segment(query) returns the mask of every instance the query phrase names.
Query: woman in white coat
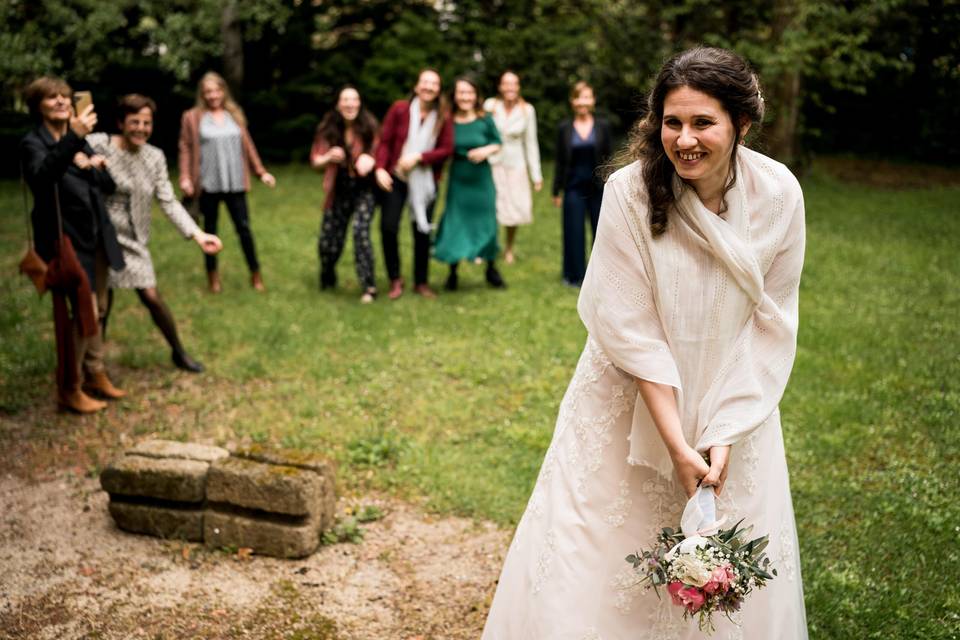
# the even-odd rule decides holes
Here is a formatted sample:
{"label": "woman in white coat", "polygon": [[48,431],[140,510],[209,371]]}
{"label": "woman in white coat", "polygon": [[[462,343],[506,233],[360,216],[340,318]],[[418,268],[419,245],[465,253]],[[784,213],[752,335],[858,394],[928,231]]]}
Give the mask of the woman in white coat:
{"label": "woman in white coat", "polygon": [[740,145],[750,126],[762,120],[763,102],[755,75],[738,55],[722,49],[698,48],[676,55],[662,68],[649,99],[649,113],[639,125],[630,154],[635,161],[612,175],[605,186],[597,236],[577,308],[590,336],[561,406],[555,432],[530,500],[508,552],[483,636],[487,640],[512,640],[517,638],[678,640],[704,637],[695,621],[682,619],[683,608],[640,588],[625,555],[652,545],[661,527],[678,527],[683,506],[699,485],[714,488],[720,517],[754,526],[753,535],[769,535],[768,554],[779,574],[763,589],[751,594],[732,622],[717,615],[715,639],[807,639],[797,536],[778,408],[794,361],[798,323],[798,293],[805,241],[803,197],[798,182],[784,165]]}
{"label": "woman in white coat", "polygon": [[537,133],[536,113],[534,107],[520,96],[520,77],[509,69],[501,75],[498,87],[499,97],[487,99],[483,110],[491,114],[498,129],[502,142],[501,150],[489,159],[497,192],[496,205],[498,223],[506,229],[504,260],[508,265],[515,261],[514,246],[518,226],[531,224],[533,220],[530,182],[537,193],[541,190],[543,182]]}

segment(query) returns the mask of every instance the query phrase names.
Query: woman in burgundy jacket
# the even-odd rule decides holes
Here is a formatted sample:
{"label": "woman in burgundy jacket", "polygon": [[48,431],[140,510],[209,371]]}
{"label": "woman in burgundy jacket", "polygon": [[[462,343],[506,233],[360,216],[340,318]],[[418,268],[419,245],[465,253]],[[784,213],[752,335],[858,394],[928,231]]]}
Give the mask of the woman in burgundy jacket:
{"label": "woman in burgundy jacket", "polygon": [[414,242],[414,291],[429,299],[437,296],[428,284],[428,268],[433,211],[443,164],[453,151],[453,127],[445,97],[441,93],[441,77],[431,68],[420,71],[411,99],[394,102],[383,121],[379,146],[376,151],[376,182],[386,192],[381,211],[381,231],[385,263],[391,283],[388,298],[395,299],[402,295],[404,282],[400,276],[398,236],[401,215],[405,204],[409,204]]}

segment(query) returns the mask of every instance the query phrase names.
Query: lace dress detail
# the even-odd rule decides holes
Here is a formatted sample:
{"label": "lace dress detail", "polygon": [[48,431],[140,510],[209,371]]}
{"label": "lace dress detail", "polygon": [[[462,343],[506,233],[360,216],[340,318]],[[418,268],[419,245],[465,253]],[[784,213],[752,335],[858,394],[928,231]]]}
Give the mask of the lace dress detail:
{"label": "lace dress detail", "polygon": [[663,528],[667,527],[676,528],[680,521],[685,502],[675,482],[663,480],[662,476],[656,475],[651,479],[644,482],[641,489],[646,500],[651,509],[651,517],[648,522],[645,532],[645,540],[653,541]]}
{"label": "lace dress detail", "polygon": [[754,433],[744,440],[742,447],[742,451],[741,460],[744,468],[743,479],[742,483],[745,490],[749,495],[753,495],[757,489],[756,473],[760,462],[760,454],[756,442],[756,434]]}
{"label": "lace dress detail", "polygon": [[549,577],[551,572],[551,568],[556,551],[556,537],[553,531],[548,531],[545,537],[537,560],[536,577],[533,586],[533,593],[536,594],[541,591],[545,582]]}
{"label": "lace dress detail", "polygon": [[614,502],[608,509],[605,518],[606,522],[612,527],[622,527],[626,521],[629,512],[633,502],[631,496],[629,484],[628,480],[621,480],[619,487],[619,492],[618,496]]}
{"label": "lace dress detail", "polygon": [[779,538],[780,547],[778,577],[782,577],[792,582],[796,579],[797,572],[795,554],[795,544],[792,530],[785,525],[781,530]]}
{"label": "lace dress detail", "polygon": [[628,565],[624,562],[624,567],[614,575],[610,582],[613,592],[614,605],[617,611],[622,614],[629,614],[632,610],[634,601],[646,592],[643,586],[639,581],[636,572]]}

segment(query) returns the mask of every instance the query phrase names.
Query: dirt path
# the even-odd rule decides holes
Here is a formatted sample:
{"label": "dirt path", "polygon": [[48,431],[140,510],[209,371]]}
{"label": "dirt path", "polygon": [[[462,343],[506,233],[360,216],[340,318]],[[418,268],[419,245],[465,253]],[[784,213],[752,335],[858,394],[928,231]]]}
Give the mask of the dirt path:
{"label": "dirt path", "polygon": [[436,518],[408,504],[379,495],[341,500],[341,509],[360,503],[378,505],[386,517],[364,525],[364,541],[323,547],[307,560],[291,561],[255,556],[247,558],[197,545],[123,533],[115,527],[107,511],[107,495],[100,490],[97,472],[105,463],[135,441],[153,436],[140,425],[162,425],[165,431],[193,432],[195,420],[174,410],[202,392],[190,377],[173,377],[158,391],[157,380],[131,372],[125,384],[142,399],[96,418],[55,414],[51,403],[41,402],[15,416],[0,416],[0,556],[0,637],[46,640],[89,639],[207,639],[376,640],[478,639],[511,532],[491,524],[456,518]]}
{"label": "dirt path", "polygon": [[367,524],[363,543],[328,546],[306,560],[288,561],[254,556],[248,559],[197,546],[119,532],[106,512],[107,497],[96,480],[66,472],[51,480],[34,483],[9,475],[0,480],[0,504],[4,505],[0,530],[0,562],[3,578],[0,590],[0,637],[49,639],[84,638],[252,638],[345,639],[478,638],[509,534],[493,525],[453,518],[434,519],[399,501],[372,501],[388,513],[382,520]]}

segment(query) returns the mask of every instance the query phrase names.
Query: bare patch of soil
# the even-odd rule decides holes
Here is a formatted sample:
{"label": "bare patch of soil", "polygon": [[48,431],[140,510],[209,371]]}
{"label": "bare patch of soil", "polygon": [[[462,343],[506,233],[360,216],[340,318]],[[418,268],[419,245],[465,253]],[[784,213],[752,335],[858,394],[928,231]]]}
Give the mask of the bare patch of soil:
{"label": "bare patch of soil", "polygon": [[371,501],[387,513],[383,519],[366,525],[363,543],[324,546],[314,555],[299,561],[240,555],[199,545],[128,534],[116,529],[106,510],[107,497],[96,480],[67,472],[37,483],[7,474],[0,482],[0,503],[5,505],[0,526],[0,565],[4,578],[0,593],[0,637],[49,639],[86,638],[290,638],[330,640],[399,638],[478,638],[510,534],[494,525],[456,518],[434,518],[402,502],[384,498]]}
{"label": "bare patch of soil", "polygon": [[51,397],[17,414],[0,416],[0,542],[0,639],[146,639],[154,640],[255,638],[259,640],[473,639],[479,637],[511,533],[493,524],[458,518],[438,518],[400,500],[380,495],[341,499],[341,510],[358,504],[377,505],[387,515],[366,525],[363,543],[326,546],[307,559],[291,561],[206,549],[201,545],[128,534],[117,529],[107,511],[108,496],[99,488],[98,471],[128,445],[159,433],[208,443],[232,441],[231,416],[250,389],[209,378],[202,381],[188,375],[127,370],[118,373],[132,397],[93,417],[57,413]]}

